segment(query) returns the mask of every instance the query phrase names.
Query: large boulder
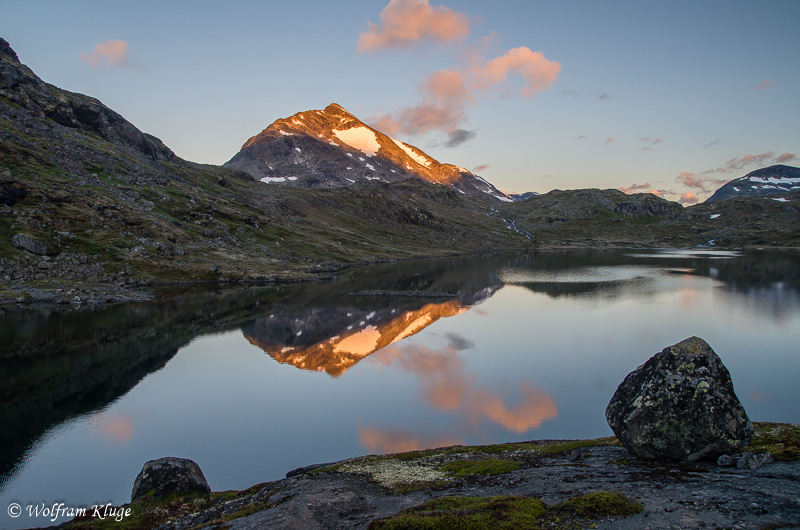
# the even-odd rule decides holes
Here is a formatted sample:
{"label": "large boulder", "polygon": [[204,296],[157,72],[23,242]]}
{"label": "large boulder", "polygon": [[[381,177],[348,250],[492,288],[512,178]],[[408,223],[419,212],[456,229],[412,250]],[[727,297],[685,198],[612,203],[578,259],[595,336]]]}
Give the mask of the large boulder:
{"label": "large boulder", "polygon": [[657,353],[626,377],[617,389],[606,409],[606,419],[620,442],[638,458],[650,460],[666,460],[678,462],[690,462],[739,452],[753,437],[753,426],[735,393],[729,372],[712,348],[701,338],[691,337]]}
{"label": "large boulder", "polygon": [[12,235],[12,245],[17,248],[22,249],[37,255],[48,255],[52,250],[47,244],[29,236],[19,233]]}
{"label": "large boulder", "polygon": [[151,492],[154,498],[173,493],[186,492],[196,492],[209,494],[211,490],[198,464],[190,459],[171,457],[166,457],[146,462],[135,480],[132,492],[131,500],[135,501]]}

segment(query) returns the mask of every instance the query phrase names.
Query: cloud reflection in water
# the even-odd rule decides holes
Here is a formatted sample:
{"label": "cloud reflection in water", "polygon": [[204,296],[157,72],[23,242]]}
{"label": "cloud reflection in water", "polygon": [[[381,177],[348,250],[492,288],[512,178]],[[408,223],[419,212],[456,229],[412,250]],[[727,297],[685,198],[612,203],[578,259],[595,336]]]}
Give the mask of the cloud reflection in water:
{"label": "cloud reflection in water", "polygon": [[[520,434],[539,427],[544,421],[556,418],[558,414],[555,403],[549,394],[525,382],[519,383],[520,402],[516,405],[508,405],[505,398],[477,385],[475,377],[465,373],[465,360],[459,352],[472,347],[471,342],[455,334],[447,334],[448,345],[438,350],[419,345],[391,345],[376,352],[369,358],[369,362],[377,362],[387,366],[395,366],[420,378],[420,393],[425,402],[439,410],[457,415],[467,423],[472,430],[479,430],[483,421],[487,420],[512,432]],[[391,452],[459,443],[453,436],[424,441],[405,432],[372,428],[359,428],[359,439],[363,445],[373,451]]]}

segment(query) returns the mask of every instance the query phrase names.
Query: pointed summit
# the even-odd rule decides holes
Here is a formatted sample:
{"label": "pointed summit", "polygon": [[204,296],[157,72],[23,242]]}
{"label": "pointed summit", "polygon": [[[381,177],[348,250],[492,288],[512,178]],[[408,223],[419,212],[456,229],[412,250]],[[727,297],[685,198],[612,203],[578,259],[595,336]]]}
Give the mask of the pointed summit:
{"label": "pointed summit", "polygon": [[336,103],[332,103],[326,107],[323,112],[330,114],[345,114],[355,119],[355,116],[349,112],[340,105]]}
{"label": "pointed summit", "polygon": [[264,183],[277,183],[301,187],[332,187],[349,186],[368,180],[391,182],[414,178],[449,186],[464,194],[493,200],[512,201],[508,197],[483,179],[460,167],[441,163],[415,147],[390,137],[367,125],[338,104],[332,103],[323,110],[312,110],[297,113],[287,118],[277,120],[257,135],[249,139],[242,148],[225,166],[245,171]]}

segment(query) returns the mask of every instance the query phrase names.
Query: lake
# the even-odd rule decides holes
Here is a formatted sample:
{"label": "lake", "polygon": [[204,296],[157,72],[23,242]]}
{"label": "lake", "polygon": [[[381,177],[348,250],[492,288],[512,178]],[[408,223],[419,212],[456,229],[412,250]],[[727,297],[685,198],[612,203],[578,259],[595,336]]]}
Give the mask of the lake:
{"label": "lake", "polygon": [[213,490],[240,489],[280,477],[293,468],[360,455],[460,444],[484,444],[538,439],[593,438],[612,434],[603,417],[606,404],[624,376],[661,349],[693,335],[706,339],[730,370],[738,396],[753,421],[800,422],[800,255],[796,252],[732,252],[709,250],[554,251],[535,255],[498,255],[413,261],[344,270],[332,282],[196,292],[177,291],[151,302],[104,308],[6,311],[0,315],[0,394],[0,528],[51,524],[45,520],[9,519],[5,508],[9,503],[81,506],[129,502],[133,481],[145,461],[166,455],[197,460]]}

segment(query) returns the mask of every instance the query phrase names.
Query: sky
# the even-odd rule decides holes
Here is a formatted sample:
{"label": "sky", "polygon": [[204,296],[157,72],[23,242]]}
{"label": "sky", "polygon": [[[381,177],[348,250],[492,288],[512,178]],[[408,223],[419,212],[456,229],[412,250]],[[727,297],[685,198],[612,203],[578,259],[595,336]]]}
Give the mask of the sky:
{"label": "sky", "polygon": [[705,199],[728,180],[776,163],[800,166],[800,12],[800,0],[546,1],[403,0],[293,1],[88,1],[0,0],[0,36],[8,41],[25,64],[46,81],[65,89],[96,97],[144,131],[158,137],[180,157],[200,163],[222,164],[234,156],[245,142],[277,119],[337,102],[369,125],[419,148],[440,161],[466,167],[508,193],[585,188],[615,188],[638,192],[655,192],[688,205]]}

